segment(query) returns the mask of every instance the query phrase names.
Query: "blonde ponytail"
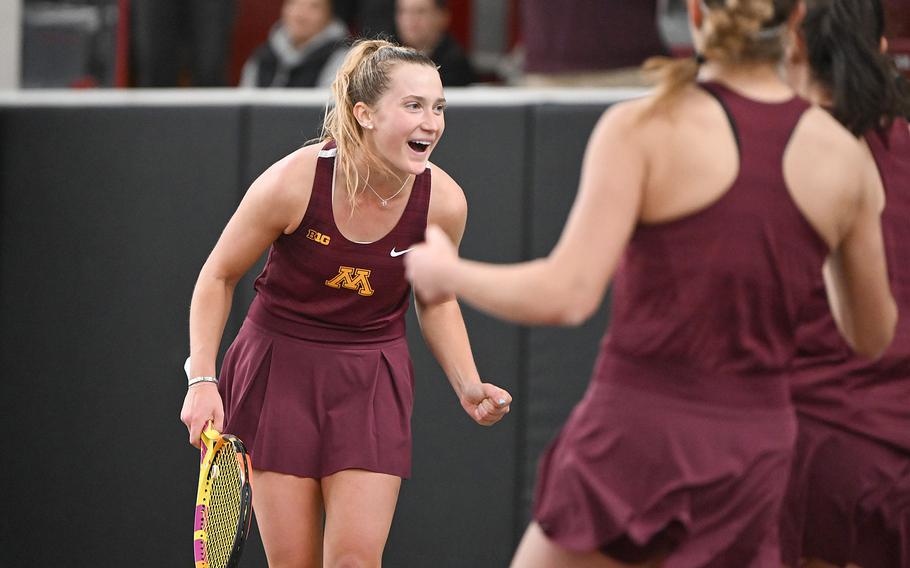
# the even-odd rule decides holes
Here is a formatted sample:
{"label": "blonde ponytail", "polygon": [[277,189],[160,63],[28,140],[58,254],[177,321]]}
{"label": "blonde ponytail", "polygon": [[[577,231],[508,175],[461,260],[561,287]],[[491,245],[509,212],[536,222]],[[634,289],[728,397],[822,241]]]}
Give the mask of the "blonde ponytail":
{"label": "blonde ponytail", "polygon": [[643,69],[646,75],[652,78],[658,84],[651,110],[662,109],[675,100],[682,90],[689,85],[694,83],[697,77],[699,69],[699,63],[694,57],[686,58],[652,57],[645,62]]}

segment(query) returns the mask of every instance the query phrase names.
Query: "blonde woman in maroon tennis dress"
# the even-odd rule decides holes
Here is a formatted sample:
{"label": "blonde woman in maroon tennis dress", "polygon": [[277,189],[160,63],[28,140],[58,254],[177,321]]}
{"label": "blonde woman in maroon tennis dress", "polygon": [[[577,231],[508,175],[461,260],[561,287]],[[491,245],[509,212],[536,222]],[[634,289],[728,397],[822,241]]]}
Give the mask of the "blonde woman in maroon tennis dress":
{"label": "blonde woman in maroon tennis dress", "polygon": [[689,0],[689,17],[700,59],[659,65],[664,80],[656,96],[614,105],[604,114],[588,141],[577,198],[559,242],[547,258],[502,267],[460,259],[439,228],[429,227],[426,243],[409,253],[406,264],[416,291],[428,298],[453,294],[491,314],[522,323],[579,324],[597,309],[612,278],[612,325],[604,339],[589,388],[540,462],[533,519],[512,561],[515,567],[608,567],[642,565],[676,568],[772,568],[781,566],[778,523],[796,433],[794,411],[789,397],[788,368],[796,350],[795,327],[828,258],[830,290],[841,331],[855,350],[870,356],[882,352],[892,338],[897,313],[888,286],[879,216],[879,198],[863,177],[864,156],[856,140],[826,112],[797,97],[779,74],[785,39],[796,33],[803,11],[796,0]]}
{"label": "blonde woman in maroon tennis dress", "polygon": [[[407,251],[422,239],[428,223],[439,225],[455,247],[460,241],[467,216],[463,191],[445,172],[429,163],[429,156],[443,134],[445,101],[439,75],[433,62],[417,52],[382,41],[364,41],[353,46],[333,85],[334,107],[327,115],[324,142],[300,149],[274,164],[253,183],[200,273],[190,313],[191,377],[214,377],[216,355],[237,281],[270,246],[268,261],[255,286],[257,293],[239,334],[225,355],[219,385],[204,380],[190,387],[181,415],[194,444],[206,420],[214,419],[216,428],[236,434],[248,445],[253,465],[254,509],[270,567],[379,566],[398,497],[401,479],[410,475],[413,371],[405,338],[404,317],[411,296],[402,265]],[[508,412],[511,398],[505,390],[479,380],[458,303],[452,295],[416,302],[423,335],[448,377],[466,412],[481,425],[492,425]]]}

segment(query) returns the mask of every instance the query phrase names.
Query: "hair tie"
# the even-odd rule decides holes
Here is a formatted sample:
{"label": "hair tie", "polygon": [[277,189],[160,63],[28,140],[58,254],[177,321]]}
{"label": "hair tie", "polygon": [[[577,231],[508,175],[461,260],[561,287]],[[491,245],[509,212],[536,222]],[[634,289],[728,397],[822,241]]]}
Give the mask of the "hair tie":
{"label": "hair tie", "polygon": [[758,40],[766,40],[775,39],[779,37],[784,30],[785,26],[784,23],[782,23],[771,27],[762,28],[753,35],[754,38]]}

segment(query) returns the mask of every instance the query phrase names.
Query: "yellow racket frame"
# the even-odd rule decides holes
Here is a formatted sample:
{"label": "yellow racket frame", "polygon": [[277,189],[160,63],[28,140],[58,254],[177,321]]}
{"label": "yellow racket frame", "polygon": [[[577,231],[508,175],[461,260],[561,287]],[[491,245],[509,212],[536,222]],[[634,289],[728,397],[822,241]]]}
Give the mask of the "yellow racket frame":
{"label": "yellow racket frame", "polygon": [[[194,546],[195,568],[230,568],[237,565],[251,523],[252,493],[250,482],[251,462],[242,443],[236,436],[219,434],[210,420],[201,434],[200,457],[200,473],[197,491],[194,528]],[[220,455],[236,456],[238,479],[232,480],[238,487],[236,508],[238,517],[233,542],[229,543],[218,543],[214,553],[210,546],[209,520],[210,502],[213,486],[219,478],[221,471],[215,460]]]}

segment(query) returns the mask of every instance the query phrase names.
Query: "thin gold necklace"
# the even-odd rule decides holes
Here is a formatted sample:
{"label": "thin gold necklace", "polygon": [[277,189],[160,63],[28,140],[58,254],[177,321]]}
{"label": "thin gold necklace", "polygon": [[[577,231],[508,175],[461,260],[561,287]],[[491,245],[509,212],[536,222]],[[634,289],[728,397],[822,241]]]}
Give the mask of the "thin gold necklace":
{"label": "thin gold necklace", "polygon": [[364,179],[365,186],[381,201],[379,203],[381,208],[388,208],[389,202],[399,195],[403,190],[410,178],[410,174],[408,174],[405,179],[401,187],[394,194],[387,198],[382,197],[378,192],[376,192],[365,178]]}

